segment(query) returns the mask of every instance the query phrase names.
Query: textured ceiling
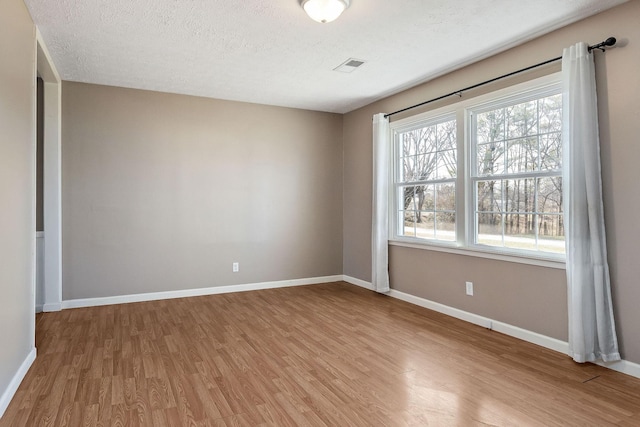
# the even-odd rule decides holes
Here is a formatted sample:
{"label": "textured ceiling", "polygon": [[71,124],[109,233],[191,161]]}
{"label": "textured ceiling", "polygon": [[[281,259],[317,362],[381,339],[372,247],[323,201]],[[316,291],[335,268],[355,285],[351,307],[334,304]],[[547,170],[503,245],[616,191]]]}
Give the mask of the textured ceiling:
{"label": "textured ceiling", "polygon": [[[352,0],[350,8],[334,23],[320,24],[308,18],[296,0],[25,0],[62,78],[68,80],[341,113],[347,112],[466,64],[626,1],[622,0],[394,0]],[[366,64],[349,74],[332,70],[349,58],[365,60]]]}

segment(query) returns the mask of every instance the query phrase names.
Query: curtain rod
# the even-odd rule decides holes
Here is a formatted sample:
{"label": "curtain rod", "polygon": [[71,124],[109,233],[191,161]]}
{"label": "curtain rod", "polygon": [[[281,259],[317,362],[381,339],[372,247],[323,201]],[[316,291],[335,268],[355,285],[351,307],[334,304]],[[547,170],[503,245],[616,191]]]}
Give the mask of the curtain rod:
{"label": "curtain rod", "polygon": [[[505,78],[557,61],[562,59],[562,55],[528,67],[499,76],[455,91],[408,107],[384,115],[385,118],[431,103],[454,95],[462,95],[462,92],[470,90],[493,82]],[[599,49],[604,52],[606,47],[610,47],[615,45],[617,41],[615,37],[609,37],[604,41],[588,47],[589,52],[595,49]]]}

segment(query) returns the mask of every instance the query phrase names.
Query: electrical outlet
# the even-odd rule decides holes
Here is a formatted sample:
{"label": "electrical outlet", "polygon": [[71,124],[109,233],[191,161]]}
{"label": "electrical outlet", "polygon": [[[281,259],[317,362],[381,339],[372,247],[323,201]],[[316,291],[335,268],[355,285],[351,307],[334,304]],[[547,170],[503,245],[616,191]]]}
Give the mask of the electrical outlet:
{"label": "electrical outlet", "polygon": [[233,262],[232,266],[232,270],[235,274],[235,272],[239,272],[239,262]]}
{"label": "electrical outlet", "polygon": [[466,295],[473,296],[473,283],[471,282],[466,282]]}

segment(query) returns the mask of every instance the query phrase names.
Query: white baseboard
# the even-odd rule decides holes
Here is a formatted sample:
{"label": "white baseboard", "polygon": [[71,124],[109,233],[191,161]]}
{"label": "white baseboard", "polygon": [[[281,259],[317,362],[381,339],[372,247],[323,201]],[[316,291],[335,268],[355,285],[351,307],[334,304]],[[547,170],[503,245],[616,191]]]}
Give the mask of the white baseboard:
{"label": "white baseboard", "polygon": [[478,325],[491,330],[491,319],[448,306],[409,294],[392,289],[388,294],[389,296],[441,313],[448,315],[452,317],[466,321],[470,323]]}
{"label": "white baseboard", "polygon": [[36,304],[35,308],[35,312],[38,313],[42,313],[43,311],[43,304]]}
{"label": "white baseboard", "polygon": [[29,353],[13,377],[6,389],[2,393],[0,400],[0,419],[1,419],[25,376],[34,361],[36,357],[36,348],[34,347]]}
{"label": "white baseboard", "polygon": [[595,364],[635,377],[640,378],[640,364],[623,360],[620,361],[612,362],[605,362],[599,361],[595,363]]}
{"label": "white baseboard", "polygon": [[44,303],[42,307],[42,311],[45,312],[52,312],[59,311],[63,308],[63,304],[61,303]]}
{"label": "white baseboard", "polygon": [[351,284],[362,287],[369,290],[374,290],[373,285],[369,282],[355,278],[350,276],[344,275],[342,278],[342,280]]}
{"label": "white baseboard", "polygon": [[531,331],[524,329],[505,323],[497,321],[492,321],[491,329],[495,331],[550,349],[568,355],[568,343],[564,341],[550,337]]}
{"label": "white baseboard", "polygon": [[301,279],[288,280],[224,286],[205,288],[169,291],[106,297],[66,300],[62,302],[62,309],[99,306],[115,304],[160,300],[189,297],[258,290],[326,283],[342,281],[343,275],[336,275],[334,276],[329,276]]}
{"label": "white baseboard", "polygon": [[[409,294],[392,289],[387,295],[425,308],[499,332],[564,354],[568,354],[568,343],[563,341],[505,323],[494,320],[472,313],[448,306]],[[606,363],[601,361],[594,363],[600,366],[635,377],[640,378],[640,364],[623,360],[619,361]],[[372,290],[372,285],[368,282],[347,276],[344,276],[344,281],[364,288]]]}

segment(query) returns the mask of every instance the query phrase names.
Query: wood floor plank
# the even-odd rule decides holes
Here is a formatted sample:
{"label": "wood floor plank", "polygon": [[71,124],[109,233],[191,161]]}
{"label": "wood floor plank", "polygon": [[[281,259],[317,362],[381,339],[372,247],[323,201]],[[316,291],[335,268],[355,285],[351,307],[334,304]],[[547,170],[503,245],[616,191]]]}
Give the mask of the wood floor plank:
{"label": "wood floor plank", "polygon": [[640,426],[640,380],[591,364],[576,364],[565,355],[341,282],[337,283],[78,309],[36,315],[37,357],[0,422],[0,426],[195,426],[477,426]]}

